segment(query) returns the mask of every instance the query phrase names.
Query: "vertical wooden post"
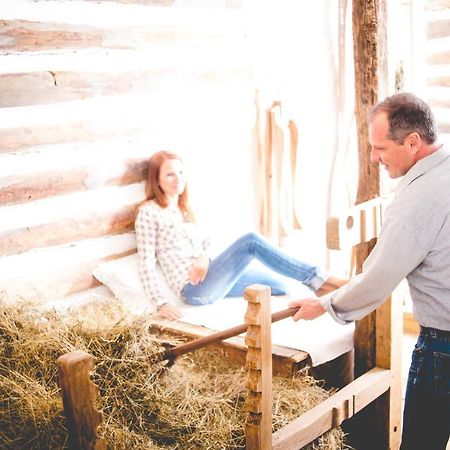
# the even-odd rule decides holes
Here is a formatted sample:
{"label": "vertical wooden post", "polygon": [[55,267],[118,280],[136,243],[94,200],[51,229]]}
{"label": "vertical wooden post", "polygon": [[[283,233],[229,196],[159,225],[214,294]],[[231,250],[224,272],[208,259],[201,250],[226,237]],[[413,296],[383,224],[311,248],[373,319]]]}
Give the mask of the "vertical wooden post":
{"label": "vertical wooden post", "polygon": [[86,352],[77,350],[63,355],[57,359],[58,377],[59,384],[62,391],[64,410],[68,429],[71,448],[81,450],[102,450],[106,449],[106,444],[104,440],[97,437],[97,428],[102,420],[101,415],[95,407],[94,403],[98,394],[98,388],[91,382],[90,377],[91,372],[94,367],[94,358]]}
{"label": "vertical wooden post", "polygon": [[[392,370],[393,376],[390,390],[358,417],[359,424],[354,429],[364,429],[362,446],[366,449],[398,449],[400,441],[401,400],[400,372],[399,363],[401,356],[400,352],[401,342],[401,316],[401,303],[388,299],[380,308],[357,323],[355,335],[355,371],[358,376],[377,365]],[[358,134],[359,160],[359,180],[356,204],[370,200],[380,194],[379,167],[370,163],[370,144],[368,140],[368,125],[367,118],[369,109],[388,94],[387,83],[388,78],[387,63],[387,34],[386,23],[387,9],[386,0],[353,0],[353,31],[355,74],[355,110]],[[377,241],[374,239],[366,243],[359,244],[356,249],[356,258],[357,272],[361,271],[363,263]],[[358,448],[358,441],[352,444]]]}
{"label": "vertical wooden post", "polygon": [[245,289],[244,298],[249,302],[245,317],[245,321],[248,326],[247,334],[245,339],[248,349],[246,364],[247,372],[247,382],[248,394],[246,406],[247,415],[246,420],[246,448],[250,450],[267,450],[272,448],[272,354],[270,305],[271,293],[269,286],[253,285]]}

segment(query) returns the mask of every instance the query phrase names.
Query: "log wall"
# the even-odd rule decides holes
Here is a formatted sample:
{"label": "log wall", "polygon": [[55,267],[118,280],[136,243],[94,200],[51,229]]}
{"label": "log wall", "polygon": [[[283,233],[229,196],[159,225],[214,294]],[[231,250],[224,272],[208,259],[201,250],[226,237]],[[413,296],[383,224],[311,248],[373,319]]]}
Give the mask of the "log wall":
{"label": "log wall", "polygon": [[135,211],[143,196],[147,158],[156,150],[169,147],[188,160],[202,157],[207,165],[214,147],[217,160],[250,154],[254,98],[241,1],[194,1],[183,7],[182,2],[162,1],[44,1],[19,0],[2,3],[0,11],[0,294],[9,299],[23,298],[44,301],[96,286],[90,270],[102,261],[132,252],[135,248],[133,229]]}

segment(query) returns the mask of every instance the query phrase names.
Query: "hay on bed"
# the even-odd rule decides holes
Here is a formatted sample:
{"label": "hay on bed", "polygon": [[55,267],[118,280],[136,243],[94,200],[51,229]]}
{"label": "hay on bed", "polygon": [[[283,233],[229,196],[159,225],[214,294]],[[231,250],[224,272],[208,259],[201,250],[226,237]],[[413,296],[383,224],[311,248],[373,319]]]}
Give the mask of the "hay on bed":
{"label": "hay on bed", "polygon": [[[0,303],[0,449],[62,449],[67,447],[67,433],[64,423],[61,395],[57,383],[56,359],[62,354],[77,349],[87,351],[96,358],[96,367],[91,378],[99,388],[99,407],[105,420],[98,430],[110,449],[234,449],[245,448],[244,424],[245,420],[244,402],[246,393],[244,369],[226,360],[220,353],[202,350],[179,358],[173,367],[169,368],[157,360],[163,349],[162,340],[176,342],[169,336],[158,335],[147,326],[145,316],[130,321],[119,304],[103,304],[99,302],[91,309],[86,307],[65,317],[50,313],[43,314],[26,306],[8,306]],[[274,430],[278,429],[329,396],[312,378],[305,375],[291,379],[274,378]],[[345,449],[343,434],[339,428],[329,432],[308,448]]]}

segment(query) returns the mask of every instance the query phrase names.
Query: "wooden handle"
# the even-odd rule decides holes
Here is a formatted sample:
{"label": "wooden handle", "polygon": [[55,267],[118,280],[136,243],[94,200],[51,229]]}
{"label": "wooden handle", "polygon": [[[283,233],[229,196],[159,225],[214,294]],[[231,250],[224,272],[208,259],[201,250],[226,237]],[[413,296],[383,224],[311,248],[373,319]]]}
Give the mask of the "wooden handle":
{"label": "wooden handle", "polygon": [[[163,359],[174,359],[178,356],[188,352],[193,351],[213,343],[238,335],[247,331],[247,324],[242,324],[231,328],[221,331],[212,334],[178,346],[168,349],[164,354]],[[272,314],[271,319],[272,323],[292,316],[297,312],[299,308],[288,308]]]}

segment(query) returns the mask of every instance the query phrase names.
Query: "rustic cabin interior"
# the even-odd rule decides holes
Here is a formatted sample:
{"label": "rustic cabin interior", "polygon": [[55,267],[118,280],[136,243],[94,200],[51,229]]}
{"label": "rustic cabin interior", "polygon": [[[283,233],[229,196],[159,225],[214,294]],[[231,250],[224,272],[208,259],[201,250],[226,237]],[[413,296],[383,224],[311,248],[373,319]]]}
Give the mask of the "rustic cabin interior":
{"label": "rustic cabin interior", "polygon": [[[185,305],[168,287],[160,270],[157,275],[169,302],[176,304],[183,315],[177,320],[162,318],[149,300],[140,280],[135,231],[136,213],[144,200],[149,157],[164,149],[181,156],[187,175],[191,202],[198,223],[208,231],[215,255],[244,233],[258,232],[286,252],[345,279],[359,273],[378,236],[394,184],[370,159],[367,116],[370,107],[387,96],[405,90],[423,97],[434,110],[442,139],[450,136],[450,0],[348,0],[303,2],[287,0],[0,0],[0,386],[0,448],[5,449],[335,449],[379,450],[400,448],[405,380],[419,326],[413,317],[409,292],[403,281],[380,308],[353,324],[340,325],[328,314],[314,321],[293,322],[289,303],[293,295],[271,296],[270,287],[258,284],[248,286],[243,296],[228,297],[204,306]],[[305,286],[296,284],[293,296],[299,298],[312,295]],[[125,403],[116,405],[120,391]]]}

